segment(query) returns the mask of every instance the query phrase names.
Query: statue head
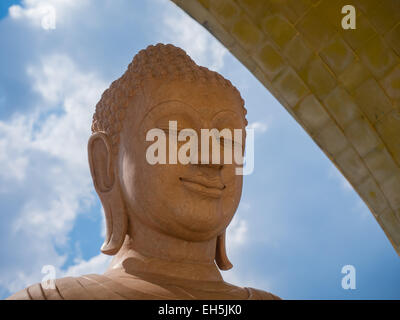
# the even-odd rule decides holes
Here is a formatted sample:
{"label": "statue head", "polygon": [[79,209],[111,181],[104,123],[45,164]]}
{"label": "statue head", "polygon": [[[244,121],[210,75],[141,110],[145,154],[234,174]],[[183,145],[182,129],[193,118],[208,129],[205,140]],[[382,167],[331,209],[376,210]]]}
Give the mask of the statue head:
{"label": "statue head", "polygon": [[[150,228],[173,237],[193,242],[217,239],[215,260],[220,269],[226,270],[232,267],[225,253],[225,230],[233,217],[239,203],[242,187],[242,176],[235,173],[237,165],[233,163],[207,164],[183,163],[150,164],[146,157],[146,152],[152,142],[146,140],[146,135],[151,129],[158,128],[166,131],[168,136],[169,121],[177,121],[177,131],[189,128],[200,134],[201,129],[245,129],[246,124],[244,103],[237,89],[227,80],[217,73],[197,65],[183,50],[171,45],[158,44],[147,48],[137,54],[122,77],[112,83],[102,96],[96,107],[92,125],[92,134],[88,146],[89,162],[95,187],[105,211],[107,232],[105,241],[101,249],[103,253],[113,255],[120,249],[126,236],[131,236],[134,242],[134,235],[129,234],[129,225],[138,221]],[[244,149],[244,138],[242,144]]]}

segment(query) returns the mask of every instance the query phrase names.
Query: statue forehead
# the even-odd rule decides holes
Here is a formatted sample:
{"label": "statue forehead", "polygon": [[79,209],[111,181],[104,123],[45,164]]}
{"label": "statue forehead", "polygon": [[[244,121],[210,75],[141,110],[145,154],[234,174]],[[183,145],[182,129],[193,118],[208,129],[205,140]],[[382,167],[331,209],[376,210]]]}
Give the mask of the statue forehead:
{"label": "statue forehead", "polygon": [[[142,98],[139,103],[140,115],[143,119],[148,113],[157,113],[161,104],[165,105],[164,113],[168,112],[168,106],[165,102],[171,101],[176,101],[188,106],[192,110],[199,113],[200,117],[211,118],[217,113],[223,111],[232,111],[236,113],[238,117],[244,120],[243,108],[241,102],[236,94],[230,88],[226,88],[218,85],[206,82],[192,82],[176,80],[172,81],[165,81],[152,81],[145,84],[142,88]],[[173,112],[172,107],[170,112]]]}

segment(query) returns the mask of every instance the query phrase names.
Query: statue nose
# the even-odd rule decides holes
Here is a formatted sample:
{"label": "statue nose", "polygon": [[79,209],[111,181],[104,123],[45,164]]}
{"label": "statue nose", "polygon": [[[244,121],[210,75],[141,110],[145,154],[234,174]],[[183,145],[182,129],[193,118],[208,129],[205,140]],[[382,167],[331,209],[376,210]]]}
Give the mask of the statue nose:
{"label": "statue nose", "polygon": [[211,164],[198,164],[198,167],[200,171],[203,176],[209,179],[214,179],[219,176],[220,169],[222,169],[223,165],[221,164],[215,164],[209,163]]}
{"label": "statue nose", "polygon": [[[203,141],[198,144],[198,149],[197,151],[199,164],[203,167],[206,168],[221,169],[224,163],[224,152],[219,140],[213,135],[205,146],[202,145]],[[217,163],[213,163],[213,161],[216,162]]]}
{"label": "statue nose", "polygon": [[210,163],[206,164],[201,164],[200,162],[199,166],[206,169],[221,169],[223,165],[219,163],[217,164]]}
{"label": "statue nose", "polygon": [[[210,147],[208,154],[207,153],[200,153],[199,162],[199,166],[206,169],[221,169],[223,165],[223,156],[221,159],[221,155],[218,159],[214,153],[213,155],[213,149],[212,151]],[[213,158],[216,163],[213,163]]]}

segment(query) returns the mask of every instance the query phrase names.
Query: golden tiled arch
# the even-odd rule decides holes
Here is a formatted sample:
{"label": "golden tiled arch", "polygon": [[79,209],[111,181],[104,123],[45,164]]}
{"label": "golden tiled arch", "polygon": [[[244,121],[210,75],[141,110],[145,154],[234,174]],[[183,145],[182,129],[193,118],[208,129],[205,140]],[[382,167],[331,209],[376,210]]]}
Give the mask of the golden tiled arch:
{"label": "golden tiled arch", "polygon": [[[307,132],[343,174],[366,203],[396,250],[400,255],[400,0],[197,0],[172,0],[180,7],[201,24],[229,49],[279,101]],[[341,12],[343,6],[350,4],[356,8],[356,30],[344,30],[340,24],[344,16]]]}

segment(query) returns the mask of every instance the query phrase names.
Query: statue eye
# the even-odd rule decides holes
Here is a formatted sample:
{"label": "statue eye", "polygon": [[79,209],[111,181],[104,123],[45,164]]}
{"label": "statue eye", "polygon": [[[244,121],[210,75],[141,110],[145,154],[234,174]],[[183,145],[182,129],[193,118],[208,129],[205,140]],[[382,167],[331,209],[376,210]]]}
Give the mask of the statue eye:
{"label": "statue eye", "polygon": [[226,146],[234,144],[232,143],[234,142],[230,139],[225,138],[223,137],[219,137],[218,139],[221,145]]}
{"label": "statue eye", "polygon": [[220,138],[216,138],[219,140],[221,146],[226,147],[230,147],[234,148],[236,147],[241,149],[242,147],[242,143],[234,141],[234,140],[226,138],[222,136],[218,137]]}
{"label": "statue eye", "polygon": [[220,136],[220,137],[216,139],[220,141],[219,142],[221,146],[221,147],[228,148],[232,148],[234,145],[234,141],[232,139],[223,137],[224,136]]}
{"label": "statue eye", "polygon": [[167,134],[169,134],[171,132],[173,134],[177,134],[177,136],[182,129],[178,128],[176,129],[178,130],[170,129],[169,126],[160,126],[157,128],[162,130]]}
{"label": "statue eye", "polygon": [[160,126],[157,128],[165,132],[166,133],[168,133],[170,131],[168,127],[164,127]]}

